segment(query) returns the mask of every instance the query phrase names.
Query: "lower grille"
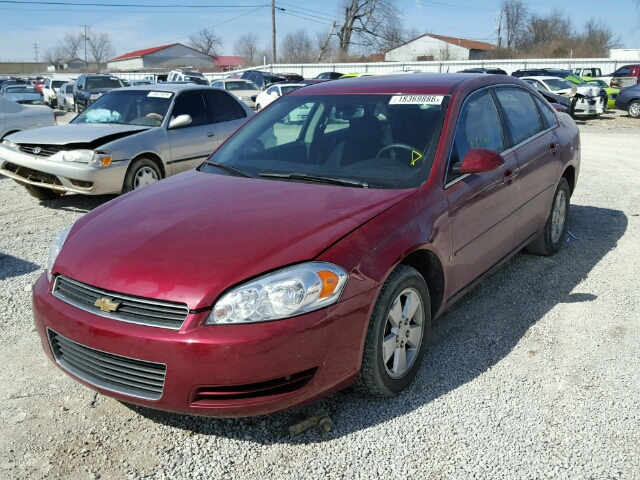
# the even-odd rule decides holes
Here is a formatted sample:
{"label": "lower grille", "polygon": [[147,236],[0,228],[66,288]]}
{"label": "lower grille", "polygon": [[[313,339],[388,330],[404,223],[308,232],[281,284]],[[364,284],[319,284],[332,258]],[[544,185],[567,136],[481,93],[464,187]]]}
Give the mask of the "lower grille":
{"label": "lower grille", "polygon": [[[189,312],[188,307],[184,304],[179,304],[133,297],[101,289],[84,284],[58,274],[55,279],[52,293],[56,298],[89,312],[111,319],[150,326],[178,330],[180,329]],[[104,311],[100,306],[106,301],[110,306],[110,311]]]}
{"label": "lower grille", "polygon": [[45,157],[49,157],[59,152],[60,151],[65,150],[64,146],[52,145],[21,144],[19,147],[20,150],[26,153],[33,155]]}
{"label": "lower grille", "polygon": [[108,353],[87,347],[66,338],[47,328],[47,332],[51,349],[58,364],[65,370],[92,385],[114,392],[148,400],[159,400],[162,395],[166,372],[166,365],[152,362],[144,361]]}
{"label": "lower grille", "polygon": [[191,404],[195,406],[211,406],[223,401],[236,400],[252,399],[288,393],[298,390],[304,387],[311,381],[317,370],[316,368],[268,381],[249,384],[229,386],[216,386],[198,387],[192,396]]}
{"label": "lower grille", "polygon": [[42,172],[25,167],[10,163],[6,163],[3,168],[29,181],[48,185],[62,186],[62,184],[58,177],[54,175]]}

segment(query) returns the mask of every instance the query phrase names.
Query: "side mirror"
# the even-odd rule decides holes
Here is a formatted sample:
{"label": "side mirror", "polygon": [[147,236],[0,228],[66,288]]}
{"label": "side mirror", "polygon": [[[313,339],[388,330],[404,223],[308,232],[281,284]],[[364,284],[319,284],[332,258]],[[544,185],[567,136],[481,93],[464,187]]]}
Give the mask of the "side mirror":
{"label": "side mirror", "polygon": [[168,128],[169,129],[173,129],[182,127],[188,125],[192,123],[192,119],[190,115],[186,114],[182,115],[177,116],[179,117],[172,117],[169,123]]}
{"label": "side mirror", "polygon": [[468,150],[464,157],[463,161],[459,168],[457,168],[459,174],[474,174],[492,171],[504,166],[504,160],[500,154],[491,150],[485,149],[475,149],[473,148]]}

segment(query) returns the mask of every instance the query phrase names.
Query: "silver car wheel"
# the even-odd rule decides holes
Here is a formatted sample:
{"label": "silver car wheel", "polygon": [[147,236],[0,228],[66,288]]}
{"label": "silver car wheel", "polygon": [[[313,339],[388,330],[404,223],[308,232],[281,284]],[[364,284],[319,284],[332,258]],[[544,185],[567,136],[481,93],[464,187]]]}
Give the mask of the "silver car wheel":
{"label": "silver car wheel", "polygon": [[554,244],[559,241],[563,232],[566,218],[566,195],[564,190],[560,190],[556,199],[552,215],[552,224],[551,239]]}
{"label": "silver car wheel", "polygon": [[400,293],[394,301],[387,317],[382,344],[383,361],[386,371],[391,378],[398,379],[402,377],[410,370],[417,358],[423,338],[424,324],[424,305],[420,295],[414,288],[407,288]]}
{"label": "silver car wheel", "polygon": [[151,184],[155,183],[159,180],[157,175],[155,171],[151,168],[146,165],[138,170],[135,174],[134,179],[134,189],[137,190]]}
{"label": "silver car wheel", "polygon": [[628,108],[628,112],[631,117],[636,118],[640,117],[640,102],[634,102],[630,104]]}

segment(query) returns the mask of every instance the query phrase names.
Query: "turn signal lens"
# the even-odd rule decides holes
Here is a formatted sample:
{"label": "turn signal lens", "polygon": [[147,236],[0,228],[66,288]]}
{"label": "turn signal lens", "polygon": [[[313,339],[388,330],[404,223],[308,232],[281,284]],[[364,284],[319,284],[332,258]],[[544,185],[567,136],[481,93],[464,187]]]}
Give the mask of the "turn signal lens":
{"label": "turn signal lens", "polygon": [[339,283],[339,277],[334,273],[330,271],[326,270],[322,270],[317,272],[317,274],[320,278],[322,282],[322,286],[321,291],[319,297],[321,299],[328,297],[333,294]]}

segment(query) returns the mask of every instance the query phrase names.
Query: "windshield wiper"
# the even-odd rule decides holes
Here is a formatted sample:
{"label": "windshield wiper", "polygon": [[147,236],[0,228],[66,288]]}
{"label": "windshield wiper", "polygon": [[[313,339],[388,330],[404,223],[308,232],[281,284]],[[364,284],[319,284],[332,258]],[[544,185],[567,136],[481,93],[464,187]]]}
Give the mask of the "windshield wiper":
{"label": "windshield wiper", "polygon": [[242,170],[216,161],[209,160],[204,162],[204,164],[210,165],[214,166],[231,173],[237,176],[248,178],[253,178],[253,176]]}
{"label": "windshield wiper", "polygon": [[282,178],[296,180],[302,180],[312,182],[322,183],[345,186],[351,186],[363,188],[369,188],[369,184],[361,181],[335,177],[330,177],[300,173],[274,173],[264,172],[259,174],[260,177],[273,178]]}

